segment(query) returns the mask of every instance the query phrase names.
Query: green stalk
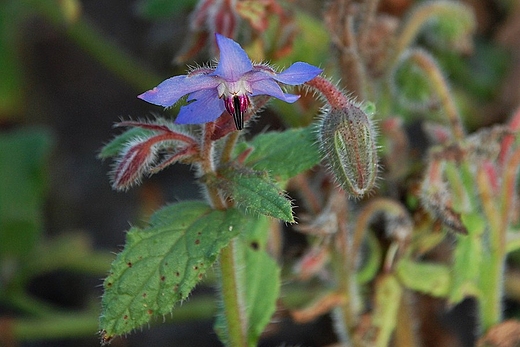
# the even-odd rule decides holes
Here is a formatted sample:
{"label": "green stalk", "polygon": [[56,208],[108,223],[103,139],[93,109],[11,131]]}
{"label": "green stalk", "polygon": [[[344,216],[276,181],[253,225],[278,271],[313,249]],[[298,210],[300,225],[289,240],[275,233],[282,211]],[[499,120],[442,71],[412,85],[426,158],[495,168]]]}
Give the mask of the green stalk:
{"label": "green stalk", "polygon": [[501,191],[500,212],[488,205],[493,204],[493,202],[488,200],[492,197],[491,184],[486,180],[484,180],[485,176],[481,175],[478,185],[481,191],[484,208],[490,222],[490,258],[483,268],[482,291],[484,295],[480,303],[480,316],[482,328],[486,331],[493,326],[499,323],[502,319],[502,304],[504,273],[505,269],[504,266],[507,253],[506,250],[506,238],[516,187],[516,178],[520,161],[520,151],[516,150],[508,159],[504,168]]}
{"label": "green stalk", "polygon": [[[228,245],[221,250],[219,263],[220,267],[221,294],[222,298],[226,325],[227,339],[227,345],[235,347],[247,347],[247,318],[245,310],[245,303],[244,294],[241,289],[242,283],[240,280],[240,270],[237,264],[236,253],[236,239],[231,241]],[[216,165],[213,161],[214,141],[211,140],[211,136],[215,128],[215,124],[212,121],[204,125],[203,142],[200,155],[202,159],[201,169],[204,174],[215,174]],[[222,200],[221,195],[216,187],[207,185],[207,190],[209,199],[213,207],[217,209],[223,210],[227,208],[226,202]],[[231,134],[223,158],[231,155],[232,149],[238,135]]]}
{"label": "green stalk", "polygon": [[353,256],[351,239],[349,239],[348,220],[348,211],[345,200],[344,193],[338,193],[339,199],[334,200],[339,203],[334,206],[337,210],[338,222],[338,230],[335,236],[335,242],[336,248],[333,254],[333,263],[338,283],[337,292],[344,296],[344,301],[335,311],[335,321],[336,332],[341,343],[356,346],[358,345],[354,338],[355,329],[358,323],[358,316],[361,308],[356,278],[356,271],[355,266],[356,260]]}
{"label": "green stalk", "polygon": [[236,259],[236,239],[233,239],[227,246],[222,249],[220,254],[221,292],[224,308],[228,339],[227,344],[234,347],[247,346],[247,320],[244,303],[243,292],[240,288],[241,284]]}
{"label": "green stalk", "polygon": [[393,66],[395,64],[404,51],[410,47],[419,35],[426,24],[431,20],[437,17],[453,15],[455,13],[461,13],[458,11],[465,11],[458,4],[450,1],[430,1],[428,2],[424,2],[416,6],[408,16],[402,27],[393,52],[393,58],[389,60]]}
{"label": "green stalk", "polygon": [[107,37],[84,16],[79,16],[76,18],[66,18],[65,11],[59,1],[41,0],[26,0],[29,6],[33,6],[38,12],[42,16],[55,26],[60,29],[79,46],[87,52],[106,68],[113,73],[126,81],[138,90],[145,90],[158,84],[162,79],[154,73],[145,67],[128,53],[106,38]]}
{"label": "green stalk", "polygon": [[447,81],[432,57],[427,52],[417,49],[409,50],[409,58],[421,68],[427,75],[433,88],[437,92],[442,106],[448,119],[455,140],[461,141],[465,138],[465,133],[459,113],[454,101]]}

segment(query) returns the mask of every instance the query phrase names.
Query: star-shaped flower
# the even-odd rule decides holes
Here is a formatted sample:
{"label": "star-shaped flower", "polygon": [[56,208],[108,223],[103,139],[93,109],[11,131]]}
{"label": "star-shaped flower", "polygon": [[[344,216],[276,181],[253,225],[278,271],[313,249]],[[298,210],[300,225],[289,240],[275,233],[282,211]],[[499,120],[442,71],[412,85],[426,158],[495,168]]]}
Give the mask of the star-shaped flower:
{"label": "star-shaped flower", "polygon": [[179,124],[194,124],[210,122],[216,119],[226,110],[233,116],[237,130],[243,129],[243,119],[246,112],[251,106],[251,97],[259,95],[268,95],[290,103],[296,102],[300,95],[287,94],[283,92],[278,82],[289,85],[297,85],[307,82],[321,73],[321,69],[303,62],[296,62],[288,68],[280,73],[264,64],[257,65],[252,63],[246,53],[238,43],[217,33],[216,40],[220,53],[220,59],[216,68],[197,68],[186,75],[174,76],[164,81],[154,88],[138,96],[143,100],[160,106],[169,107],[173,105],[182,97],[187,95],[188,104],[182,107],[175,121]]}

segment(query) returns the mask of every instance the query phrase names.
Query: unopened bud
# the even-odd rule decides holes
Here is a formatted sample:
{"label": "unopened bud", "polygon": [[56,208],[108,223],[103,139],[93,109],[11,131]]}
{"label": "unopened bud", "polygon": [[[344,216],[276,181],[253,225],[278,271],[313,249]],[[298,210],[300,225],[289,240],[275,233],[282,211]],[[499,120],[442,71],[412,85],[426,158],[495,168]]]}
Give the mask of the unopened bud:
{"label": "unopened bud", "polygon": [[319,129],[319,140],[322,153],[335,177],[342,188],[354,197],[361,197],[373,188],[377,176],[378,166],[376,139],[376,133],[372,121],[362,109],[351,103],[340,108],[332,107],[326,112]]}

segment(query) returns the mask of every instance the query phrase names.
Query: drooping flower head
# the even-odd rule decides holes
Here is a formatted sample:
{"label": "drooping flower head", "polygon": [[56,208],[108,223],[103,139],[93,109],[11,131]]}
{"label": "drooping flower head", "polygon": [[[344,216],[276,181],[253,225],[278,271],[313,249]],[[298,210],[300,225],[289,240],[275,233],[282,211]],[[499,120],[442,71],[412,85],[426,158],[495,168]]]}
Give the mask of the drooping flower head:
{"label": "drooping flower head", "polygon": [[246,53],[238,43],[217,33],[216,40],[220,53],[220,58],[218,64],[215,68],[197,68],[186,75],[174,76],[164,81],[154,88],[138,96],[140,98],[150,103],[166,107],[172,106],[182,97],[187,95],[188,104],[182,107],[175,121],[179,124],[196,124],[209,122],[215,120],[225,111],[232,115],[237,129],[242,129],[244,115],[252,106],[251,97],[259,95],[268,95],[290,103],[296,102],[300,95],[287,94],[283,92],[279,84],[298,85],[307,82],[321,73],[321,69],[303,62],[296,62],[287,69],[279,73],[265,64],[257,65],[252,63]]}

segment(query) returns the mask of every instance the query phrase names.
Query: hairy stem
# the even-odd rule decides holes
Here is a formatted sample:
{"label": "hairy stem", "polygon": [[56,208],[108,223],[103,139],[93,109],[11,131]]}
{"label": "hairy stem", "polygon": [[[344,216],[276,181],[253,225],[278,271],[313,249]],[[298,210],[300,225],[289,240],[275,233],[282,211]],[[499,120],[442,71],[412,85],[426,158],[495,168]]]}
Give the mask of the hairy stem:
{"label": "hairy stem", "polygon": [[[245,308],[243,293],[241,289],[242,283],[240,280],[240,270],[237,265],[236,252],[236,238],[220,251],[220,277],[224,310],[224,315],[226,323],[227,340],[227,344],[234,347],[247,346],[247,319]],[[201,151],[202,164],[201,168],[204,174],[211,174],[215,173],[215,164],[213,160],[214,141],[212,139],[213,132],[215,131],[215,122],[205,123]],[[208,196],[213,207],[217,209],[223,210],[228,207],[216,187],[209,185],[207,187]],[[223,155],[224,158],[231,155],[231,151],[237,136],[239,132],[235,132],[237,135],[231,134],[228,140],[229,147]]]}
{"label": "hairy stem", "polygon": [[339,109],[348,107],[351,103],[345,94],[326,78],[318,76],[305,83],[307,85],[320,93],[326,100],[330,105],[333,108]]}
{"label": "hairy stem", "polygon": [[404,51],[410,47],[419,34],[424,25],[432,18],[452,13],[453,11],[452,6],[446,1],[435,2],[431,1],[415,7],[414,11],[409,15],[400,32],[394,51],[394,58],[390,60],[391,64],[395,64]]}
{"label": "hairy stem", "polygon": [[247,346],[247,320],[244,303],[243,292],[240,288],[241,284],[239,273],[236,262],[236,238],[221,250],[220,257],[221,286],[227,331],[228,345],[234,347]]}
{"label": "hairy stem", "polygon": [[428,76],[432,86],[439,96],[441,105],[443,106],[447,118],[451,127],[451,130],[456,140],[461,141],[464,139],[465,133],[458,110],[453,99],[447,82],[439,68],[431,56],[424,51],[420,50],[411,50],[408,57],[415,63],[421,67],[426,74]]}
{"label": "hairy stem", "polygon": [[226,140],[221,156],[221,162],[224,163],[229,162],[231,159],[232,154],[236,143],[239,137],[240,133],[239,131],[233,131],[228,137]]}

